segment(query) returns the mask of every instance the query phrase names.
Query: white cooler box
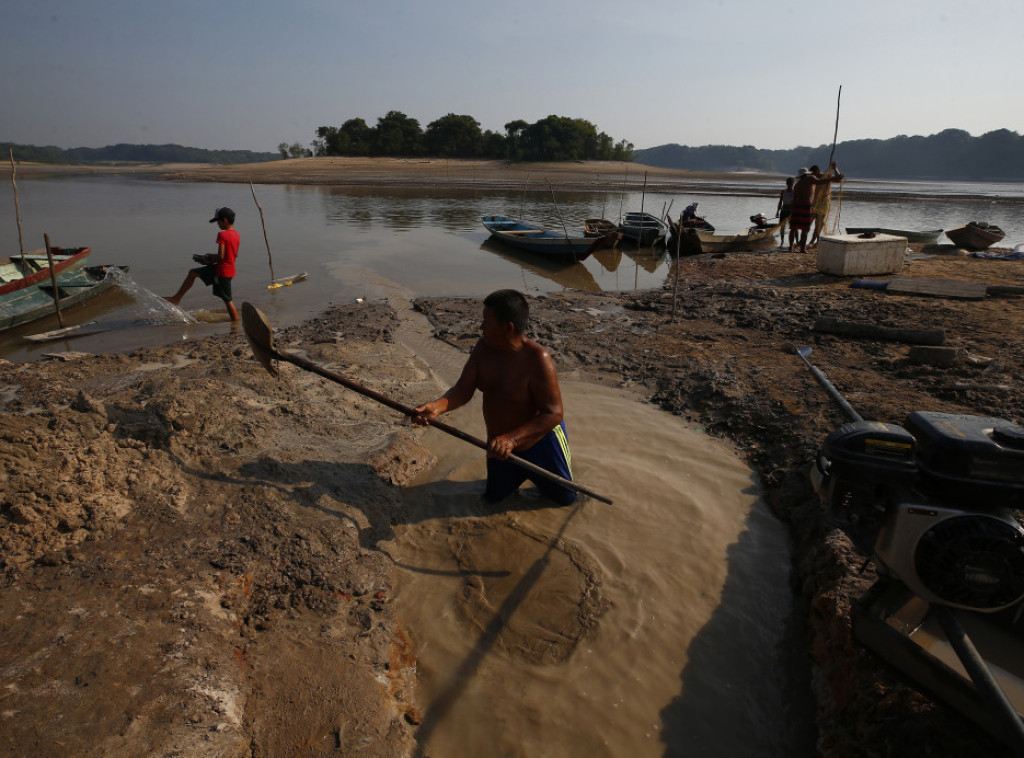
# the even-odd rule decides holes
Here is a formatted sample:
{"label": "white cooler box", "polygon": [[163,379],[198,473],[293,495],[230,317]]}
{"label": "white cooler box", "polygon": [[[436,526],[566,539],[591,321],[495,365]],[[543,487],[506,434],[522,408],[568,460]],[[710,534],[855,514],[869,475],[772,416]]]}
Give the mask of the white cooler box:
{"label": "white cooler box", "polygon": [[862,238],[856,235],[843,235],[823,236],[819,238],[817,253],[817,268],[819,272],[845,276],[856,276],[898,273],[903,268],[908,242],[907,238],[885,234],[877,234],[872,238]]}

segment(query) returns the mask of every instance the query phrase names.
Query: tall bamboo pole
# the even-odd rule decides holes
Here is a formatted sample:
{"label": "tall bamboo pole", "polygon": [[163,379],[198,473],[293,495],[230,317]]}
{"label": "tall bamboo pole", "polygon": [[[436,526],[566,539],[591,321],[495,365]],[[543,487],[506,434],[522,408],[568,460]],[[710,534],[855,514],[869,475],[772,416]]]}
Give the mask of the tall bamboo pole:
{"label": "tall bamboo pole", "polygon": [[25,271],[24,249],[20,213],[20,208],[18,192],[15,177],[16,171],[13,156],[13,147],[9,146],[9,153],[12,171],[11,176],[14,194],[19,241],[19,249],[21,254],[22,270]]}

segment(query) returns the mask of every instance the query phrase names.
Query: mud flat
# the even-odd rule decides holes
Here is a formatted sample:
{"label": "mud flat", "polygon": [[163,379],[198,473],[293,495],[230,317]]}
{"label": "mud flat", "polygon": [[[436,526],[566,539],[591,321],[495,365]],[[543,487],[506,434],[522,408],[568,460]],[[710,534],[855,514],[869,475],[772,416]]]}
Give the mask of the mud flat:
{"label": "mud flat", "polygon": [[[315,376],[292,369],[274,380],[253,359],[243,337],[236,334],[131,353],[0,366],[3,504],[0,508],[0,753],[42,755],[239,755],[414,754],[422,714],[416,698],[416,651],[391,606],[397,570],[379,544],[404,517],[397,489],[433,463],[433,455],[391,411],[352,395],[344,403]],[[663,289],[630,293],[564,293],[532,299],[534,337],[550,348],[560,369],[638,390],[657,404],[739,447],[758,472],[770,507],[789,527],[794,543],[794,588],[806,626],[818,717],[818,750],[829,755],[1001,755],[1006,751],[954,712],[917,694],[855,643],[850,635],[849,602],[874,580],[874,569],[817,503],[806,474],[821,439],[843,420],[791,349],[793,345],[814,345],[814,359],[865,418],[897,421],[920,409],[992,415],[1023,422],[1024,300],[1011,296],[962,301],[849,288],[852,279],[817,274],[811,256],[771,252],[683,259]],[[391,341],[396,315],[385,301],[346,305],[278,335],[279,346],[361,377],[373,388],[409,403],[432,395],[437,386],[423,364]],[[965,359],[945,368],[911,363],[906,344],[817,333],[812,325],[823,317],[901,328],[941,329]],[[911,259],[904,274],[1023,287],[1024,263],[943,254]],[[447,298],[416,301],[441,339],[468,349],[479,323],[479,301]]]}

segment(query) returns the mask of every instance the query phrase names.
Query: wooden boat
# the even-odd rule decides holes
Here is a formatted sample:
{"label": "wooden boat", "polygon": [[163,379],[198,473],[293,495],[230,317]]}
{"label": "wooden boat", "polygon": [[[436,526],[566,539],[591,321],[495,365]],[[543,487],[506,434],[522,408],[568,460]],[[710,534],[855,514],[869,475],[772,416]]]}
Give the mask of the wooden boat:
{"label": "wooden boat", "polygon": [[589,237],[601,237],[616,234],[618,231],[618,226],[609,220],[601,218],[588,218],[583,221],[584,236]]}
{"label": "wooden boat", "polygon": [[637,245],[642,247],[651,246],[664,239],[668,231],[668,227],[665,222],[651,214],[644,212],[627,212],[622,218],[618,228],[623,237],[634,241]]}
{"label": "wooden boat", "polygon": [[716,253],[759,250],[775,246],[775,235],[779,228],[779,223],[768,226],[752,226],[745,232],[722,234],[712,231],[698,229],[691,232],[699,239],[701,253]]}
{"label": "wooden boat", "polygon": [[605,244],[606,238],[602,237],[592,238],[581,236],[575,237],[545,229],[539,225],[522,223],[503,216],[482,216],[482,224],[490,231],[492,236],[508,244],[530,252],[576,261],[583,260],[595,249]]}
{"label": "wooden boat", "polygon": [[[0,296],[0,331],[5,330],[55,314],[54,289],[47,270],[47,278],[34,286],[23,287]],[[101,265],[78,268],[64,272],[57,277],[57,288],[60,307],[62,311],[102,293],[116,284],[116,280],[110,273],[111,268],[127,273],[128,266]]]}
{"label": "wooden boat", "polygon": [[895,236],[904,237],[911,243],[933,244],[937,242],[939,237],[943,233],[943,229],[916,231],[865,227],[867,228],[853,227],[847,227],[845,230],[847,234],[857,235],[865,233],[884,234]]}
{"label": "wooden boat", "polygon": [[[22,289],[34,287],[42,282],[50,283],[49,260],[44,250],[35,250],[21,255],[0,258],[0,298]],[[67,248],[51,247],[51,255],[54,265],[54,272],[58,277],[62,273],[82,266],[91,252],[91,248],[87,247]]]}
{"label": "wooden boat", "polygon": [[1000,227],[982,222],[973,221],[963,226],[946,231],[946,236],[957,246],[968,250],[977,251],[983,250],[1005,238],[1005,233]]}

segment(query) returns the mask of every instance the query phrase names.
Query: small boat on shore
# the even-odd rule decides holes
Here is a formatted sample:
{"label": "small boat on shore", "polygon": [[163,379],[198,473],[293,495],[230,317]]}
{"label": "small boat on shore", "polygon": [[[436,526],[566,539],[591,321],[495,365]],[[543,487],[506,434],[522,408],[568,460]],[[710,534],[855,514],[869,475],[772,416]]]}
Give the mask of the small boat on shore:
{"label": "small boat on shore", "polygon": [[650,213],[642,212],[627,212],[622,218],[618,228],[623,237],[631,240],[641,247],[646,247],[654,245],[659,241],[664,240],[668,231],[668,225],[663,221]]}
{"label": "small boat on shore", "polygon": [[946,231],[946,236],[958,247],[973,251],[981,251],[1000,241],[1005,237],[1005,233],[1000,227],[983,222],[972,221],[963,226]]}
{"label": "small boat on shore", "polygon": [[944,230],[942,229],[915,231],[868,227],[847,227],[845,230],[847,234],[856,235],[868,233],[877,234],[883,234],[902,237],[906,238],[909,243],[932,244],[936,243]]}
{"label": "small boat on shore", "polygon": [[[54,291],[47,268],[46,279],[33,286],[29,286],[0,295],[0,332],[53,315],[56,311]],[[69,271],[65,270],[57,279],[57,296],[61,310],[86,301],[109,289],[117,283],[111,269],[127,272],[128,266],[101,265],[78,268]]]}
{"label": "small boat on shore", "polygon": [[503,216],[484,216],[480,219],[492,236],[512,246],[535,253],[571,260],[579,261],[585,259],[594,250],[604,245],[607,241],[607,237],[598,237],[594,238],[582,236],[575,237],[545,229],[539,225],[523,223]]}
{"label": "small boat on shore", "polygon": [[[50,262],[45,250],[34,250],[21,255],[0,258],[0,298],[23,289],[34,287],[42,282],[50,283]],[[92,250],[88,247],[65,248],[50,247],[51,257],[53,261],[54,275],[59,276],[63,273],[82,266]]]}
{"label": "small boat on shore", "polygon": [[745,232],[729,234],[723,234],[713,231],[696,229],[696,234],[700,242],[701,252],[708,253],[747,251],[759,250],[775,246],[775,235],[779,228],[779,223],[768,226],[752,226]]}

